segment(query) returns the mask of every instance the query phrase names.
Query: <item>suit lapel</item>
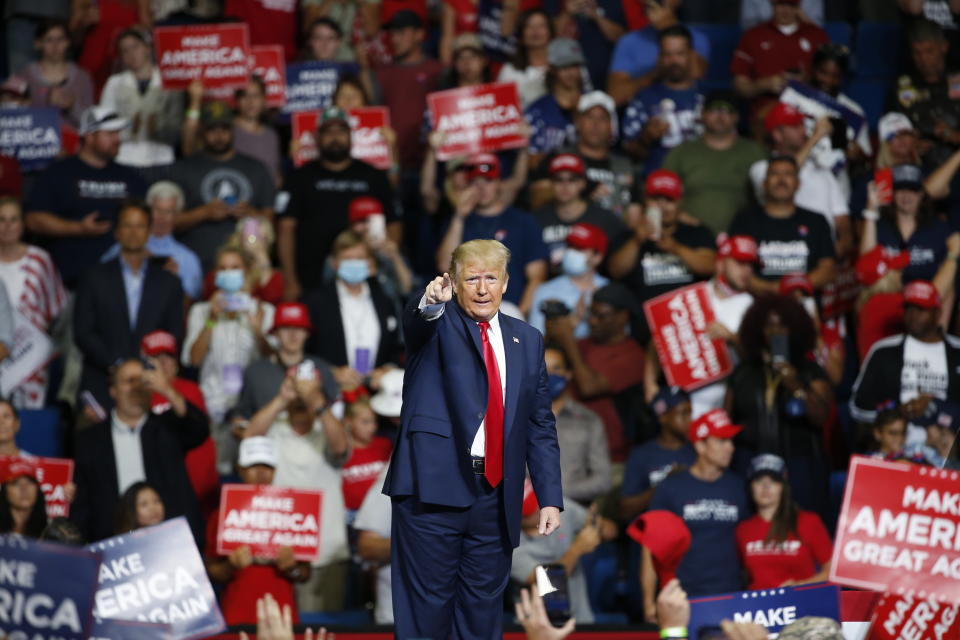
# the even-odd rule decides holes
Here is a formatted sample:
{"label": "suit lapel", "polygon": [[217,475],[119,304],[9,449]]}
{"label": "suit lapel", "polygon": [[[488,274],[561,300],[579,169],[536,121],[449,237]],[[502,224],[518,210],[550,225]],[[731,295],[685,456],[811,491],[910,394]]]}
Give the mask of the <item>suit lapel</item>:
{"label": "suit lapel", "polygon": [[520,343],[514,340],[515,336],[513,332],[512,319],[508,319],[502,312],[499,317],[501,333],[503,341],[506,364],[506,381],[505,406],[504,441],[507,441],[516,413],[522,377],[522,352]]}
{"label": "suit lapel", "polygon": [[141,325],[142,318],[151,316],[145,313],[145,309],[151,304],[153,297],[147,294],[153,291],[153,281],[158,275],[148,262],[145,269],[144,273],[139,304],[137,310],[135,326],[131,327],[131,333],[136,334],[138,329]]}
{"label": "suit lapel", "polygon": [[113,290],[118,292],[121,302],[121,312],[130,335],[134,333],[135,327],[131,326],[129,314],[129,305],[126,293],[126,289],[122,273],[122,266],[120,262],[123,259],[118,257],[116,260],[113,271],[113,277],[115,281]]}
{"label": "suit lapel", "polygon": [[483,352],[479,328],[476,321],[469,318],[463,311],[459,304],[453,301],[452,304],[461,320],[461,324],[463,329],[474,344],[475,350],[480,359],[481,364],[484,363]]}

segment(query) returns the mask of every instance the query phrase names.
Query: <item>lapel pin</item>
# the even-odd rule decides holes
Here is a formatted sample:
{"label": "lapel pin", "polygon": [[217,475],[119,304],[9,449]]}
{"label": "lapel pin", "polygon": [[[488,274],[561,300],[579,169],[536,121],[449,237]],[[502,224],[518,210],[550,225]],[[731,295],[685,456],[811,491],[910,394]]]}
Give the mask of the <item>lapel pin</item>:
{"label": "lapel pin", "polygon": [[518,338],[514,336],[513,339],[514,342],[518,344],[520,343],[519,339]]}

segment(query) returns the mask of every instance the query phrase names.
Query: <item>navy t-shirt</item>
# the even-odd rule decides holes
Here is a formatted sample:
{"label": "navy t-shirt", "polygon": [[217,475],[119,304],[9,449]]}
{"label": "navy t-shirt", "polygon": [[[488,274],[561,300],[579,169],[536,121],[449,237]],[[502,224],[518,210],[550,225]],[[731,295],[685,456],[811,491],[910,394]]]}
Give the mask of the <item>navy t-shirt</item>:
{"label": "navy t-shirt", "polygon": [[[130,168],[111,162],[102,168],[92,167],[75,155],[53,163],[39,176],[24,206],[24,212],[37,211],[50,212],[64,219],[77,221],[94,212],[99,212],[99,219],[115,223],[120,204],[126,199],[143,197],[147,187],[140,175]],[[101,256],[114,242],[113,229],[101,235],[58,238],[47,238],[43,245],[50,253],[66,286],[71,289],[75,287],[86,268],[98,264]]]}
{"label": "navy t-shirt", "polygon": [[525,116],[532,129],[528,151],[534,154],[548,153],[572,144],[575,140],[576,134],[573,122],[573,114],[571,110],[566,110],[561,107],[552,93],[547,93],[530,104],[525,111]]}
{"label": "navy t-shirt", "polygon": [[664,120],[669,126],[666,132],[655,144],[651,145],[644,167],[644,175],[659,168],[668,152],[683,142],[699,137],[702,132],[700,117],[704,97],[698,86],[682,90],[672,89],[661,83],[657,83],[637,93],[628,104],[625,110],[622,126],[624,139],[631,140],[637,139],[651,118],[658,117]]}
{"label": "navy t-shirt", "polygon": [[728,231],[729,235],[748,235],[757,241],[761,266],[758,275],[766,280],[777,280],[785,275],[799,273],[810,273],[822,258],[836,258],[830,227],[824,216],[798,207],[793,216],[786,218],[775,218],[760,209],[738,214],[733,220]]}
{"label": "navy t-shirt", "polygon": [[509,286],[503,298],[518,305],[526,286],[525,266],[536,260],[548,260],[547,248],[543,241],[540,228],[531,214],[513,207],[508,207],[497,216],[486,217],[474,213],[465,218],[462,242],[477,239],[495,239],[504,244],[512,253],[508,268]]}
{"label": "navy t-shirt", "polygon": [[895,224],[882,217],[877,223],[877,243],[891,251],[909,250],[911,258],[909,265],[904,269],[902,277],[904,284],[914,280],[921,279],[932,281],[947,252],[946,239],[951,233],[950,224],[937,218],[921,228],[917,228],[908,240],[904,241]]}
{"label": "navy t-shirt", "polygon": [[[632,289],[642,302],[670,291],[707,278],[694,275],[676,254],[663,251],[653,240],[648,240],[642,247],[633,270],[622,278],[622,282]],[[679,244],[693,249],[716,248],[716,243],[713,235],[707,227],[677,223],[673,236]],[[623,246],[633,231],[629,231],[618,239],[617,246]]]}
{"label": "navy t-shirt", "polygon": [[715,482],[706,482],[695,477],[688,470],[668,477],[655,489],[649,510],[668,510],[681,517],[689,529],[692,537],[690,547],[678,567],[677,576],[689,596],[698,596],[737,591],[742,589],[741,572],[735,534],[737,524],[749,516],[746,489],[743,479],[727,471]]}
{"label": "navy t-shirt", "polygon": [[622,495],[638,495],[650,488],[658,486],[667,476],[674,464],[689,466],[695,462],[696,456],[694,449],[688,442],[678,449],[668,449],[663,447],[655,439],[632,448],[625,466],[622,487]]}

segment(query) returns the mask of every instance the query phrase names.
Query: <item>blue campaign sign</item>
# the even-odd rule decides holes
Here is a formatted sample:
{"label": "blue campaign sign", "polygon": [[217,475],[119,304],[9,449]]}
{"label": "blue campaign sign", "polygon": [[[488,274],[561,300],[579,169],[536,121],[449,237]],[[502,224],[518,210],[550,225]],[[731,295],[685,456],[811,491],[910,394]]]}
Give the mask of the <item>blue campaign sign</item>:
{"label": "blue campaign sign", "polygon": [[778,633],[785,626],[797,619],[808,616],[825,617],[840,621],[839,586],[825,584],[785,587],[767,590],[740,592],[700,598],[690,600],[691,616],[689,627],[689,637],[694,640],[699,637],[701,629],[719,626],[722,620],[757,623],[767,628],[769,633]]}
{"label": "blue campaign sign", "polygon": [[224,630],[225,625],[203,563],[185,518],[178,518],[100,542],[88,547],[102,553],[103,559],[99,574],[99,587],[95,597],[95,623],[93,636],[110,638],[110,629],[101,629],[102,620],[110,619],[170,624],[170,639],[177,640],[205,637]]}
{"label": "blue campaign sign", "polygon": [[82,549],[55,544],[37,542],[14,536],[0,536],[0,632],[8,637],[22,637],[37,640],[59,639],[68,640],[85,640],[92,626],[92,612],[100,559],[99,554]]}
{"label": "blue campaign sign", "polygon": [[831,117],[842,118],[856,134],[866,122],[866,118],[831,96],[802,82],[791,80],[780,98],[784,102],[795,105],[803,112],[816,117],[823,115]]}
{"label": "blue campaign sign", "polygon": [[286,103],[281,112],[288,115],[295,112],[326,109],[331,103],[333,94],[341,76],[359,74],[358,64],[351,63],[309,61],[289,64],[286,67]]}
{"label": "blue campaign sign", "polygon": [[2,108],[0,112],[0,153],[16,158],[24,171],[39,170],[48,165],[60,152],[61,147],[59,115],[55,108]]}
{"label": "blue campaign sign", "polygon": [[95,634],[87,640],[125,640],[133,637],[139,640],[172,640],[172,628],[169,624],[122,620],[101,619],[97,624]]}

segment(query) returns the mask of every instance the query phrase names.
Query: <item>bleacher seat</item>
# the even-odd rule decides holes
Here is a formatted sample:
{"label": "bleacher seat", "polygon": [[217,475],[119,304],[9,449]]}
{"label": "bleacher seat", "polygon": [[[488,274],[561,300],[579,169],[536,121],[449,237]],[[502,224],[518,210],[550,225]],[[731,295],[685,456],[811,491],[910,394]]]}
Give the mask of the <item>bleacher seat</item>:
{"label": "bleacher seat", "polygon": [[858,24],[855,43],[854,56],[855,75],[859,79],[890,79],[896,75],[898,69],[902,47],[902,34],[900,26],[896,24],[873,22],[862,22]]}
{"label": "bleacher seat", "polygon": [[40,409],[23,409],[19,411],[21,425],[16,437],[17,446],[30,454],[47,457],[64,457],[64,448],[59,411],[56,407]]}
{"label": "bleacher seat", "polygon": [[729,88],[733,85],[729,69],[733,54],[739,42],[742,33],[740,27],[734,24],[715,24],[699,23],[687,25],[704,33],[710,41],[710,56],[707,73],[703,80],[703,85],[708,91],[714,89]]}
{"label": "bleacher seat", "polygon": [[826,22],[823,27],[827,33],[831,42],[849,47],[852,42],[852,27],[849,22],[841,21],[835,22]]}
{"label": "bleacher seat", "polygon": [[883,114],[885,101],[891,85],[889,80],[864,78],[857,77],[845,88],[845,93],[852,99],[861,105],[867,117],[871,129],[875,131],[879,119]]}

